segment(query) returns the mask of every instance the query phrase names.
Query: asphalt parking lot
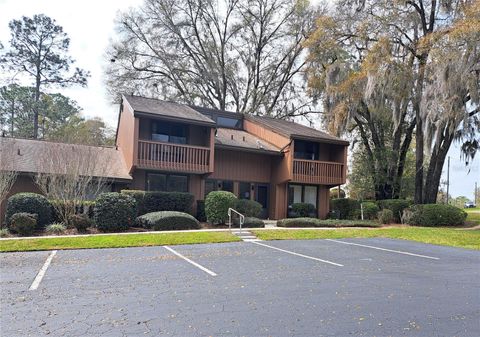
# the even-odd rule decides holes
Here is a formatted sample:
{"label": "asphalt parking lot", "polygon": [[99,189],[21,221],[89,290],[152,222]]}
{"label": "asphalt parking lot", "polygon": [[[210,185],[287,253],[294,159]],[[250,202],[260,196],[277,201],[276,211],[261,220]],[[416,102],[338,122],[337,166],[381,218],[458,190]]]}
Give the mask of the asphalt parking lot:
{"label": "asphalt parking lot", "polygon": [[343,239],[339,240],[271,241],[117,249],[78,250],[50,252],[8,253],[0,255],[1,319],[1,336],[289,336],[480,336],[480,252],[390,239]]}

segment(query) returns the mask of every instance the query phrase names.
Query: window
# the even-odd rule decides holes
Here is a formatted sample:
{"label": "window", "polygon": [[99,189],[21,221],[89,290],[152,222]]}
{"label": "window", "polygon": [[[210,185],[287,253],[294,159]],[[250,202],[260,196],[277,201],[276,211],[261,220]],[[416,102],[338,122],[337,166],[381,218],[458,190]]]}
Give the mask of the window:
{"label": "window", "polygon": [[186,127],[183,125],[165,122],[158,121],[154,121],[151,125],[152,130],[151,137],[153,141],[167,142],[181,144],[186,144],[187,140],[186,133],[187,135]]}
{"label": "window", "polygon": [[206,180],[205,183],[205,197],[211,192],[216,190],[216,181],[214,180]]}
{"label": "window", "polygon": [[156,191],[179,192],[188,192],[188,177],[181,175],[173,175],[154,173],[148,173],[146,183],[148,191]]}
{"label": "window", "polygon": [[250,199],[251,193],[251,183],[241,182],[239,184],[239,199]]}
{"label": "window", "polygon": [[297,140],[295,141],[294,150],[294,157],[298,159],[314,160],[318,160],[319,158],[319,144],[317,143],[305,141]]}
{"label": "window", "polygon": [[308,203],[314,205],[317,209],[317,193],[318,191],[317,186],[301,185],[296,185],[290,184],[288,190],[288,203],[289,207],[295,203]]}
{"label": "window", "polygon": [[233,194],[233,181],[220,181],[218,182],[219,188],[220,190],[225,191],[232,192]]}
{"label": "window", "polygon": [[242,127],[241,122],[241,120],[234,118],[233,118],[218,116],[217,119],[217,125],[221,127],[236,128],[240,128]]}
{"label": "window", "polygon": [[205,196],[207,196],[210,192],[219,190],[232,192],[233,194],[233,181],[212,180],[206,180],[205,183]]}

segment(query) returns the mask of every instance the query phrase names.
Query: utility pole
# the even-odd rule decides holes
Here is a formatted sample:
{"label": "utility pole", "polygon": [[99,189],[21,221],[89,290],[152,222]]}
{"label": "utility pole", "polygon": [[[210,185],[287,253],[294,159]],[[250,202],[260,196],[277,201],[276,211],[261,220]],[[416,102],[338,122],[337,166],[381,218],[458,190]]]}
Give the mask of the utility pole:
{"label": "utility pole", "polygon": [[475,182],[474,198],[475,207],[478,207],[477,197],[478,199],[477,193],[478,189],[477,191],[477,182]]}
{"label": "utility pole", "polygon": [[447,174],[447,185],[446,198],[446,202],[448,206],[449,203],[449,179],[450,163],[450,156],[448,156]]}

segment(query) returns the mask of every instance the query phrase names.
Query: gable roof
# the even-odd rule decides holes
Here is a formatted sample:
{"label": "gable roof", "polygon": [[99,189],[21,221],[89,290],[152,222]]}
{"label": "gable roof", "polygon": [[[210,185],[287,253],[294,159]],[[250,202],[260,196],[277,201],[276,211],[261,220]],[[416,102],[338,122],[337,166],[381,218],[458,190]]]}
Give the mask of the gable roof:
{"label": "gable roof", "polygon": [[245,131],[241,130],[226,128],[217,128],[215,143],[216,147],[236,148],[250,151],[255,152],[274,154],[281,155],[281,149],[266,141],[257,137],[256,136]]}
{"label": "gable roof", "polygon": [[165,117],[168,119],[182,119],[191,122],[196,122],[200,124],[206,124],[214,126],[215,122],[206,116],[188,106],[188,105],[165,101],[157,99],[130,95],[123,95],[123,99],[125,99],[135,112],[133,113],[138,113],[151,114]]}
{"label": "gable roof", "polygon": [[131,180],[132,178],[129,174],[122,153],[115,148],[111,147],[90,146],[84,145],[60,143],[38,140],[14,138],[0,138],[0,150],[3,154],[3,158],[7,157],[8,161],[4,160],[0,169],[17,171],[23,173],[37,173],[64,174],[73,170],[73,165],[76,165],[75,169],[80,175],[84,175],[114,179],[119,180]]}
{"label": "gable roof", "polygon": [[344,145],[348,145],[349,142],[337,137],[328,134],[328,133],[290,121],[268,117],[248,115],[244,118],[253,122],[261,125],[277,133],[291,138],[295,138],[305,140],[311,140],[324,142]]}

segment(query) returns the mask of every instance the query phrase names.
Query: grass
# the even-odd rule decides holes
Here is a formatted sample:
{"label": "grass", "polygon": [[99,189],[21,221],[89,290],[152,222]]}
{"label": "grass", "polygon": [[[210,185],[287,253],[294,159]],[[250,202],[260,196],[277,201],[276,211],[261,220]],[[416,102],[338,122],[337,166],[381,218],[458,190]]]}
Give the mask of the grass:
{"label": "grass", "polygon": [[182,233],[163,233],[145,234],[123,235],[106,235],[79,237],[33,238],[35,239],[13,240],[4,240],[0,241],[0,252],[27,251],[50,250],[108,248],[134,247],[167,245],[192,244],[229,242],[240,241],[240,239],[228,232],[186,232]]}
{"label": "grass", "polygon": [[378,237],[409,240],[432,244],[457,247],[480,250],[480,230],[465,230],[449,228],[408,227],[385,227],[387,228],[369,229],[319,229],[277,230],[253,230],[259,239],[266,240],[283,240],[306,239],[325,239],[329,238],[333,239],[346,238],[367,238]]}
{"label": "grass", "polygon": [[467,212],[467,222],[472,222],[478,225],[480,225],[480,208],[471,208],[467,209],[463,209]]}

